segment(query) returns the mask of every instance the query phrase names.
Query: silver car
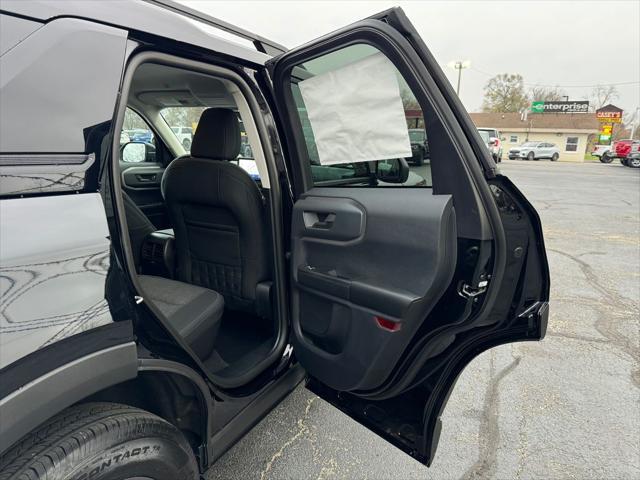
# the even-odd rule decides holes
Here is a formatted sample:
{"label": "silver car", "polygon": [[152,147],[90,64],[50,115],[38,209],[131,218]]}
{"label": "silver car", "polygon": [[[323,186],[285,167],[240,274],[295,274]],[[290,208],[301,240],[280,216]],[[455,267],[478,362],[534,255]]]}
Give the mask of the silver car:
{"label": "silver car", "polygon": [[556,162],[559,158],[560,152],[556,145],[551,143],[530,141],[524,143],[518,147],[513,148],[509,150],[509,159],[516,159],[537,160],[545,158]]}

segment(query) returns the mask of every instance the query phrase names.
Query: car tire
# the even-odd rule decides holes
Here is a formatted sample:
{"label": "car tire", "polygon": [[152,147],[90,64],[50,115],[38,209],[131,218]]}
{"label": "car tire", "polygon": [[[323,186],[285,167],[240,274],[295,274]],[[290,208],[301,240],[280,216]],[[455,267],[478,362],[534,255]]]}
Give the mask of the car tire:
{"label": "car tire", "polygon": [[526,160],[533,161],[531,160],[536,160],[534,152],[529,152],[526,158],[528,159]]}
{"label": "car tire", "polygon": [[557,161],[559,159],[559,155],[556,153],[554,153],[550,159],[553,162]]}
{"label": "car tire", "polygon": [[42,480],[47,479],[90,480],[143,477],[156,480],[199,479],[199,473],[195,457],[188,442],[178,429],[158,416],[140,409],[115,403],[88,403],[66,409],[29,434],[0,457],[0,480]]}
{"label": "car tire", "polygon": [[600,162],[605,163],[611,163],[613,159],[609,154],[605,153],[600,156]]}
{"label": "car tire", "polygon": [[626,166],[626,158],[619,158],[619,160],[621,164]]}
{"label": "car tire", "polygon": [[633,168],[640,168],[640,157],[634,157],[626,160],[626,166]]}
{"label": "car tire", "polygon": [[182,143],[183,147],[186,151],[190,151],[191,147],[191,140],[187,138],[185,138]]}
{"label": "car tire", "polygon": [[421,155],[420,157],[415,160],[414,164],[417,166],[422,166],[424,162],[424,160]]}

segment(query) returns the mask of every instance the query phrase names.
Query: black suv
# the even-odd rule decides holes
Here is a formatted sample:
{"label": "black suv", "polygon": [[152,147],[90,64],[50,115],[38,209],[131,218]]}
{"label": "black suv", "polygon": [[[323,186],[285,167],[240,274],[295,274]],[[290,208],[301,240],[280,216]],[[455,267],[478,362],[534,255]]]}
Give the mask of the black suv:
{"label": "black suv", "polygon": [[[316,394],[425,465],[432,463],[441,429],[440,417],[459,374],[478,354],[502,343],[543,339],[548,319],[549,275],[539,216],[517,188],[499,171],[441,69],[401,9],[390,9],[292,50],[221,21],[165,0],[133,3],[5,1],[1,3],[0,229],[0,479],[197,478],[302,381]],[[430,162],[421,181],[404,159],[412,156],[404,103],[412,105],[411,120],[427,127]],[[193,139],[187,146],[170,126],[193,128]],[[222,40],[196,24],[235,35],[237,41]],[[132,141],[128,131],[149,132]]]}

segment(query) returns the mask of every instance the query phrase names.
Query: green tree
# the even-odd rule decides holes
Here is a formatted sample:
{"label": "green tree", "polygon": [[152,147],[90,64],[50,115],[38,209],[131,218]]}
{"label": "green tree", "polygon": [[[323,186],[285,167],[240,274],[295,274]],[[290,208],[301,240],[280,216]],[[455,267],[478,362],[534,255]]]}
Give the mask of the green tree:
{"label": "green tree", "polygon": [[484,89],[484,98],[482,108],[484,112],[518,112],[529,106],[529,101],[524,88],[523,77],[518,74],[499,74],[488,81]]}

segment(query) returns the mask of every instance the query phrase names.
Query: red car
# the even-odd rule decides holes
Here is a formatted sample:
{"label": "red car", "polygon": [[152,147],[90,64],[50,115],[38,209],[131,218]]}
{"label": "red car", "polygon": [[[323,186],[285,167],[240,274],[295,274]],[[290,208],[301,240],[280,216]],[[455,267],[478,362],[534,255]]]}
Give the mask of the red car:
{"label": "red car", "polygon": [[614,142],[614,143],[611,149],[611,155],[612,157],[620,159],[621,163],[626,164],[627,159],[630,154],[634,154],[640,152],[640,140],[628,139],[625,139]]}

